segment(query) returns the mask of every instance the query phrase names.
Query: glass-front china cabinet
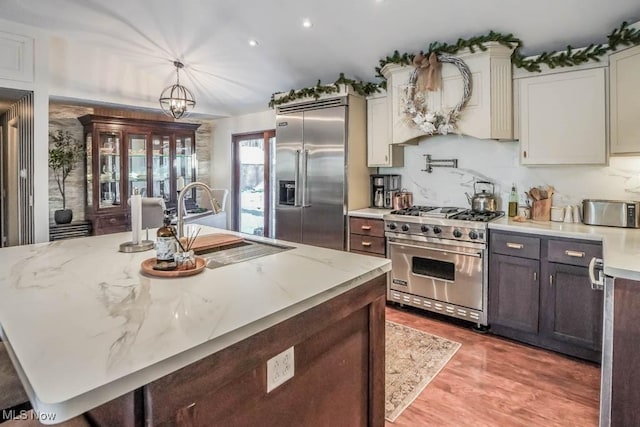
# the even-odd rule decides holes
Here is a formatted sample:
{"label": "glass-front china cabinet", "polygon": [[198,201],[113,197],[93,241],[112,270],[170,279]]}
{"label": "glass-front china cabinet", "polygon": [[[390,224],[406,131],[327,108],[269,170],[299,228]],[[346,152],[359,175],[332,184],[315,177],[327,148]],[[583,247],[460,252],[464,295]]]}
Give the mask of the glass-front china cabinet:
{"label": "glass-front china cabinet", "polygon": [[90,115],[78,118],[83,125],[87,151],[87,217],[92,221],[94,234],[104,234],[130,230],[130,208],[127,202],[136,189],[144,197],[162,197],[168,207],[176,207],[178,192],[186,185],[196,179],[195,133],[200,124],[169,122]]}

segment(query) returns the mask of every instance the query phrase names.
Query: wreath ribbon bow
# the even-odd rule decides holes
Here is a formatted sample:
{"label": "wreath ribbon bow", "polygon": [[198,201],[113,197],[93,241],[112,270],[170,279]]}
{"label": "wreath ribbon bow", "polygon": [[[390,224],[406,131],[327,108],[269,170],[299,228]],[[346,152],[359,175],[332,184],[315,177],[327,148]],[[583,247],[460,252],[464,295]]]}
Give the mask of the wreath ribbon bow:
{"label": "wreath ribbon bow", "polygon": [[416,82],[416,85],[419,90],[436,91],[440,86],[440,76],[442,65],[440,61],[439,62],[435,52],[432,52],[428,57],[420,53],[415,56],[413,60],[413,65],[418,69],[418,78]]}

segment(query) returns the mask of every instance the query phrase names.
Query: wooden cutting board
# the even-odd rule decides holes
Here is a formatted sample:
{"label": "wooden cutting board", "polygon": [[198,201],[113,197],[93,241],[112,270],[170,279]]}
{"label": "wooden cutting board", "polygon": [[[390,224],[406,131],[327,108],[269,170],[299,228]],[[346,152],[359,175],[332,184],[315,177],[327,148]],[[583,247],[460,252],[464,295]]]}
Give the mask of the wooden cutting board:
{"label": "wooden cutting board", "polygon": [[209,249],[241,242],[243,239],[242,237],[230,234],[220,233],[215,233],[207,235],[198,236],[191,248],[196,252]]}

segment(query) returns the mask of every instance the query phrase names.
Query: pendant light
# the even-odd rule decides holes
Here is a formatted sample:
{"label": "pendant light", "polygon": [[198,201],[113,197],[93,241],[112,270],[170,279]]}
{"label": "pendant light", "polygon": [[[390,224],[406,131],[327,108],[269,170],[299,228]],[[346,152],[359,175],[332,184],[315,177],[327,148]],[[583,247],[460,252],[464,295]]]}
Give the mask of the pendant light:
{"label": "pendant light", "polygon": [[159,100],[162,111],[169,116],[178,119],[188,116],[196,105],[195,99],[192,93],[185,87],[180,85],[179,76],[179,72],[184,66],[182,62],[177,60],[173,63],[176,68],[177,79],[176,84],[169,86],[162,91]]}

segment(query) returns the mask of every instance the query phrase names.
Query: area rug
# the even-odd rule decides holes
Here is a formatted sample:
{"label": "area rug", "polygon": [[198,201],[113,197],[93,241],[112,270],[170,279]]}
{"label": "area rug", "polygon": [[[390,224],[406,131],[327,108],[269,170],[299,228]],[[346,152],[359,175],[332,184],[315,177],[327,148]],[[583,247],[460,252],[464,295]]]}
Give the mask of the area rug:
{"label": "area rug", "polygon": [[392,322],[386,321],[385,399],[385,418],[391,422],[395,421],[402,411],[408,407],[429,383],[441,370],[461,346],[461,344],[412,328]]}

